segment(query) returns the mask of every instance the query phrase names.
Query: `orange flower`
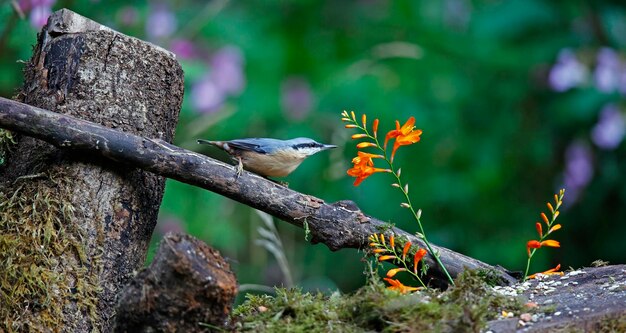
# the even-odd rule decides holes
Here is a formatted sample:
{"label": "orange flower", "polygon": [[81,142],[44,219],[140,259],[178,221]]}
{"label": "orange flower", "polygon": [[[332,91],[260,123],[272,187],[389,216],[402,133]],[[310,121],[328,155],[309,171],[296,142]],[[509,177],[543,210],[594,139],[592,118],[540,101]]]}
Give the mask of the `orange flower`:
{"label": "orange flower", "polygon": [[530,250],[531,248],[535,249],[539,248],[543,246],[554,247],[560,247],[560,243],[558,241],[554,240],[546,240],[541,242],[534,240],[532,240],[527,242],[527,250],[529,257],[530,255]]}
{"label": "orange flower", "polygon": [[558,241],[554,240],[546,240],[541,242],[541,246],[556,247],[560,247],[560,243]]}
{"label": "orange flower", "polygon": [[409,249],[410,249],[411,243],[410,241],[407,241],[404,246],[402,254],[402,261],[404,261]]}
{"label": "orange flower", "polygon": [[374,168],[373,158],[384,158],[380,155],[371,154],[359,151],[358,156],[353,159],[352,162],[354,164],[353,168],[349,169],[346,174],[357,178],[354,183],[354,186],[358,186],[362,181],[371,175],[377,172],[391,172],[388,169]]}
{"label": "orange flower", "polygon": [[551,233],[557,230],[561,229],[562,226],[559,224],[555,224],[557,225],[552,226],[548,232],[549,233]]}
{"label": "orange flower", "polygon": [[537,274],[550,275],[564,275],[564,273],[563,272],[559,272],[561,266],[559,263],[556,267],[540,273],[536,273],[529,276],[528,275],[528,279],[532,279],[537,277],[536,276]]}
{"label": "orange flower", "polygon": [[529,258],[530,256],[530,250],[531,248],[536,249],[541,247],[541,243],[540,242],[535,240],[532,240],[527,242],[527,250]]}
{"label": "orange flower", "polygon": [[405,268],[394,268],[396,269],[391,269],[387,272],[386,276],[390,278],[396,275],[399,272],[408,270]]}
{"label": "orange flower", "polygon": [[391,285],[387,288],[389,289],[398,291],[404,294],[408,292],[416,291],[421,289],[423,288],[417,287],[412,287],[404,285],[398,280],[389,278],[384,278],[384,280],[388,282]]}
{"label": "orange flower", "polygon": [[415,254],[413,264],[414,264],[413,271],[416,275],[417,273],[417,268],[418,264],[426,254],[428,252],[424,249],[419,249]]}
{"label": "orange flower", "polygon": [[395,247],[395,242],[394,235],[391,235],[389,239],[390,247],[393,250]]}
{"label": "orange flower", "polygon": [[373,132],[374,138],[377,138],[377,131],[379,123],[379,119],[375,119],[373,123]]}
{"label": "orange flower", "polygon": [[396,151],[400,146],[409,145],[418,142],[422,133],[421,129],[416,130],[414,125],[415,121],[415,117],[410,117],[405,124],[401,128],[398,121],[396,121],[396,129],[391,131],[387,133],[385,140],[384,146],[385,150],[389,139],[395,138],[395,141],[391,157],[392,162]]}
{"label": "orange flower", "polygon": [[536,224],[536,228],[539,235],[541,238],[543,235],[542,230],[542,226],[541,224],[537,222]]}
{"label": "orange flower", "polygon": [[383,255],[385,256],[380,256],[378,259],[378,261],[383,261],[396,259],[396,256],[392,255]]}
{"label": "orange flower", "polygon": [[371,147],[376,147],[378,146],[374,143],[370,142],[360,142],[362,143],[358,143],[356,147],[359,149]]}

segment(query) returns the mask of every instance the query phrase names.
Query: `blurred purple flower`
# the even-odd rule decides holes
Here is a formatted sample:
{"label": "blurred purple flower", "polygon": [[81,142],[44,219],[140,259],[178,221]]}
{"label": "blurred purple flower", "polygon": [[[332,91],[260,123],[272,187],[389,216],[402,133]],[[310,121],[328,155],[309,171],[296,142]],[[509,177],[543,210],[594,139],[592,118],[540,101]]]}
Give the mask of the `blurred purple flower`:
{"label": "blurred purple flower", "polygon": [[599,120],[593,128],[591,132],[591,137],[594,143],[600,148],[607,150],[615,149],[620,144],[626,133],[626,118],[614,104],[607,104],[602,110],[599,116]]}
{"label": "blurred purple flower", "polygon": [[626,95],[626,68],[624,68],[620,75],[619,90],[619,91],[622,95]]}
{"label": "blurred purple flower", "polygon": [[443,13],[445,22],[448,26],[462,30],[466,30],[471,18],[472,6],[471,1],[467,0],[446,0],[444,3],[445,9]]}
{"label": "blurred purple flower", "polygon": [[31,26],[38,29],[42,28],[47,22],[48,18],[52,14],[51,5],[39,5],[32,8],[30,12],[29,18]]}
{"label": "blurred purple flower", "polygon": [[22,11],[29,11],[33,8],[41,6],[42,7],[52,7],[56,2],[56,0],[20,0],[19,2],[18,0],[18,5]]}
{"label": "blurred purple flower", "polygon": [[551,69],[548,78],[550,86],[556,91],[562,92],[581,85],[585,83],[589,74],[587,68],[577,59],[575,54],[569,49],[562,49],[559,54],[557,61]]}
{"label": "blurred purple flower", "polygon": [[607,47],[601,48],[597,56],[597,61],[594,76],[595,84],[598,90],[607,93],[615,91],[620,85],[622,64],[616,51]]}
{"label": "blurred purple flower", "polygon": [[182,59],[189,59],[194,58],[196,54],[195,45],[190,40],[180,39],[176,39],[171,42],[170,46],[170,50],[178,57]]}
{"label": "blurred purple flower", "polygon": [[168,37],[172,35],[176,29],[177,24],[177,20],[175,16],[169,9],[166,4],[156,4],[152,9],[147,19],[146,26],[146,33],[149,38],[153,40],[155,39],[164,38]]}
{"label": "blurred purple flower", "polygon": [[224,93],[230,95],[237,95],[242,91],[245,85],[245,77],[243,71],[243,57],[239,48],[235,46],[227,46],[218,50],[211,59],[212,72],[211,73],[212,78],[216,86]]}
{"label": "blurred purple flower", "polygon": [[183,232],[183,224],[181,220],[172,216],[161,219],[158,220],[155,231],[162,236],[170,232],[175,233],[179,233]]}
{"label": "blurred purple flower", "polygon": [[594,172],[593,161],[593,153],[588,145],[579,141],[575,141],[569,145],[565,152],[565,163],[566,165],[564,173],[564,186],[568,195],[565,196],[565,201],[571,203],[569,204],[576,202],[581,193],[591,180]]}
{"label": "blurred purple flower", "polygon": [[281,106],[285,116],[294,120],[304,120],[313,107],[313,103],[314,97],[309,83],[305,78],[299,77],[291,77],[284,80],[281,86]]}
{"label": "blurred purple flower", "polygon": [[125,6],[121,8],[120,8],[117,13],[116,15],[121,24],[125,26],[131,26],[137,23],[139,16],[139,14],[136,8],[131,6]]}
{"label": "blurred purple flower", "polygon": [[197,111],[204,113],[210,113],[216,111],[219,106],[223,103],[226,97],[222,90],[217,86],[210,76],[207,75],[202,79],[194,84],[191,91],[191,98],[192,104]]}
{"label": "blurred purple flower", "polygon": [[214,112],[225,100],[229,96],[239,94],[243,89],[245,85],[245,78],[243,70],[243,57],[240,49],[234,46],[227,46],[217,51],[211,59],[211,71],[200,80],[193,85],[191,95],[193,107],[200,112]]}

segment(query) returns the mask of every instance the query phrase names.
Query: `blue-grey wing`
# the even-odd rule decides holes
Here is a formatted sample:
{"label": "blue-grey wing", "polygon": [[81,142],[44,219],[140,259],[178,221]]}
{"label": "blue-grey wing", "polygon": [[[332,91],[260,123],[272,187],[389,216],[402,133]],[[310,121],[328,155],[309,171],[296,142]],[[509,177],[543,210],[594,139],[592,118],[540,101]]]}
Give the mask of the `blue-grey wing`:
{"label": "blue-grey wing", "polygon": [[232,140],[227,142],[230,147],[236,149],[250,151],[254,151],[258,153],[265,154],[270,153],[282,144],[281,140],[272,139],[268,138],[250,138],[248,139],[240,139]]}

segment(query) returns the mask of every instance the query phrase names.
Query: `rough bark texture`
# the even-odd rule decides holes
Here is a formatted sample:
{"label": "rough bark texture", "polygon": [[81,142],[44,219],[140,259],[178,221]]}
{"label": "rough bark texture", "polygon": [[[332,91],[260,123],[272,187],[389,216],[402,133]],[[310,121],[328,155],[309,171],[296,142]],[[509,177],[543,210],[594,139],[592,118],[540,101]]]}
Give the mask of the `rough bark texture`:
{"label": "rough bark texture", "polygon": [[139,273],[127,287],[120,293],[120,303],[117,311],[116,324],[116,332],[208,332],[207,326],[224,327],[231,310],[237,291],[237,281],[228,264],[219,253],[202,242],[188,235],[176,235],[168,234],[164,238],[151,265]]}
{"label": "rough bark texture", "polygon": [[[62,307],[62,318],[57,318],[58,326],[48,327],[46,307],[27,306],[33,300],[25,300],[19,319],[30,324],[21,326],[17,322],[5,323],[10,330],[31,327],[41,330],[85,332],[96,330],[110,332],[117,292],[143,264],[147,248],[155,223],[164,188],[164,178],[128,165],[113,163],[94,155],[86,155],[53,147],[49,144],[29,137],[21,137],[5,163],[0,169],[0,193],[10,196],[18,192],[32,195],[33,202],[41,191],[52,193],[50,200],[63,200],[64,205],[71,208],[59,213],[57,219],[72,224],[72,230],[62,230],[73,243],[59,252],[54,271],[60,285],[44,281],[46,292],[60,298],[61,302],[51,306]],[[106,127],[168,141],[172,141],[183,94],[183,73],[173,54],[154,45],[123,35],[64,9],[54,13],[40,34],[32,58],[25,68],[25,84],[17,98],[25,103],[98,123]],[[0,234],[5,240],[22,237],[8,222]],[[89,275],[91,283],[82,285],[77,271]],[[87,307],[82,294],[96,295]],[[66,226],[56,225],[49,232],[57,233]],[[25,263],[13,262],[15,266],[23,265],[22,269],[31,269]],[[35,268],[46,264],[32,259]],[[29,187],[40,189],[28,192]],[[50,267],[38,267],[43,271]],[[10,282],[10,276],[3,277]]]}
{"label": "rough bark texture", "polygon": [[488,330],[495,333],[510,332],[626,332],[626,265],[615,265],[595,268],[587,268],[570,272],[564,276],[552,276],[515,285],[501,290],[513,295],[520,294],[523,298],[540,306],[553,307],[553,312],[535,314],[535,320],[525,321],[528,317],[518,313],[511,318],[489,322]]}
{"label": "rough bark texture", "polygon": [[[369,235],[382,232],[396,234],[396,239],[404,238],[425,248],[421,239],[389,225],[383,221],[367,216],[351,201],[341,201],[334,203],[326,203],[321,199],[300,193],[249,172],[245,172],[236,180],[234,167],[201,155],[158,140],[149,139],[110,129],[78,119],[60,115],[7,100],[0,99],[0,126],[48,141],[56,146],[99,155],[218,193],[265,212],[307,230],[313,243],[323,242],[332,250],[347,248],[362,248],[367,246]],[[459,274],[466,268],[475,269],[495,269],[499,271],[503,284],[517,281],[503,270],[445,248],[434,246],[435,251],[439,251],[442,261],[453,277]],[[424,258],[431,268],[429,275],[445,283],[445,277],[430,255]]]}

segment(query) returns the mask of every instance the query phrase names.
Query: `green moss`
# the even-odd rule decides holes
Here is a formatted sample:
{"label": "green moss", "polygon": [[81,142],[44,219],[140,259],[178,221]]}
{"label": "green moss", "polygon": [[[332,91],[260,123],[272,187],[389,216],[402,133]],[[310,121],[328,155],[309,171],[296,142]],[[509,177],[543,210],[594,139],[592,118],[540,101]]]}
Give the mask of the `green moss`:
{"label": "green moss", "polygon": [[232,312],[237,331],[274,332],[364,332],[371,331],[394,332],[413,332],[426,331],[449,332],[478,332],[485,327],[488,320],[495,319],[503,310],[518,312],[522,309],[522,301],[494,293],[478,272],[465,272],[456,281],[456,286],[444,292],[431,289],[407,295],[403,295],[389,290],[377,279],[371,281],[364,287],[351,295],[334,294],[330,296],[319,294],[303,293],[299,290],[277,289],[276,297],[266,296],[248,296],[247,301]]}
{"label": "green moss", "polygon": [[63,322],[67,315],[80,316],[89,315],[92,320],[97,318],[98,273],[100,261],[96,259],[85,265],[85,250],[81,241],[85,237],[75,223],[74,210],[69,198],[70,181],[62,175],[41,174],[36,177],[24,177],[15,181],[12,188],[6,188],[0,194],[0,331],[5,332],[30,331],[58,331],[69,328],[71,324]]}
{"label": "green moss", "polygon": [[10,151],[12,146],[16,144],[16,142],[11,132],[3,129],[0,129],[0,166],[1,166],[5,163],[7,156]]}
{"label": "green moss", "polygon": [[561,333],[575,333],[590,332],[609,333],[626,332],[626,317],[619,315],[610,315],[610,314],[605,317],[596,321],[586,329],[577,321],[573,321],[570,323],[564,323],[550,327],[550,332]]}
{"label": "green moss", "polygon": [[616,317],[608,318],[606,320],[600,321],[592,328],[596,332],[626,332],[626,316],[617,315]]}

